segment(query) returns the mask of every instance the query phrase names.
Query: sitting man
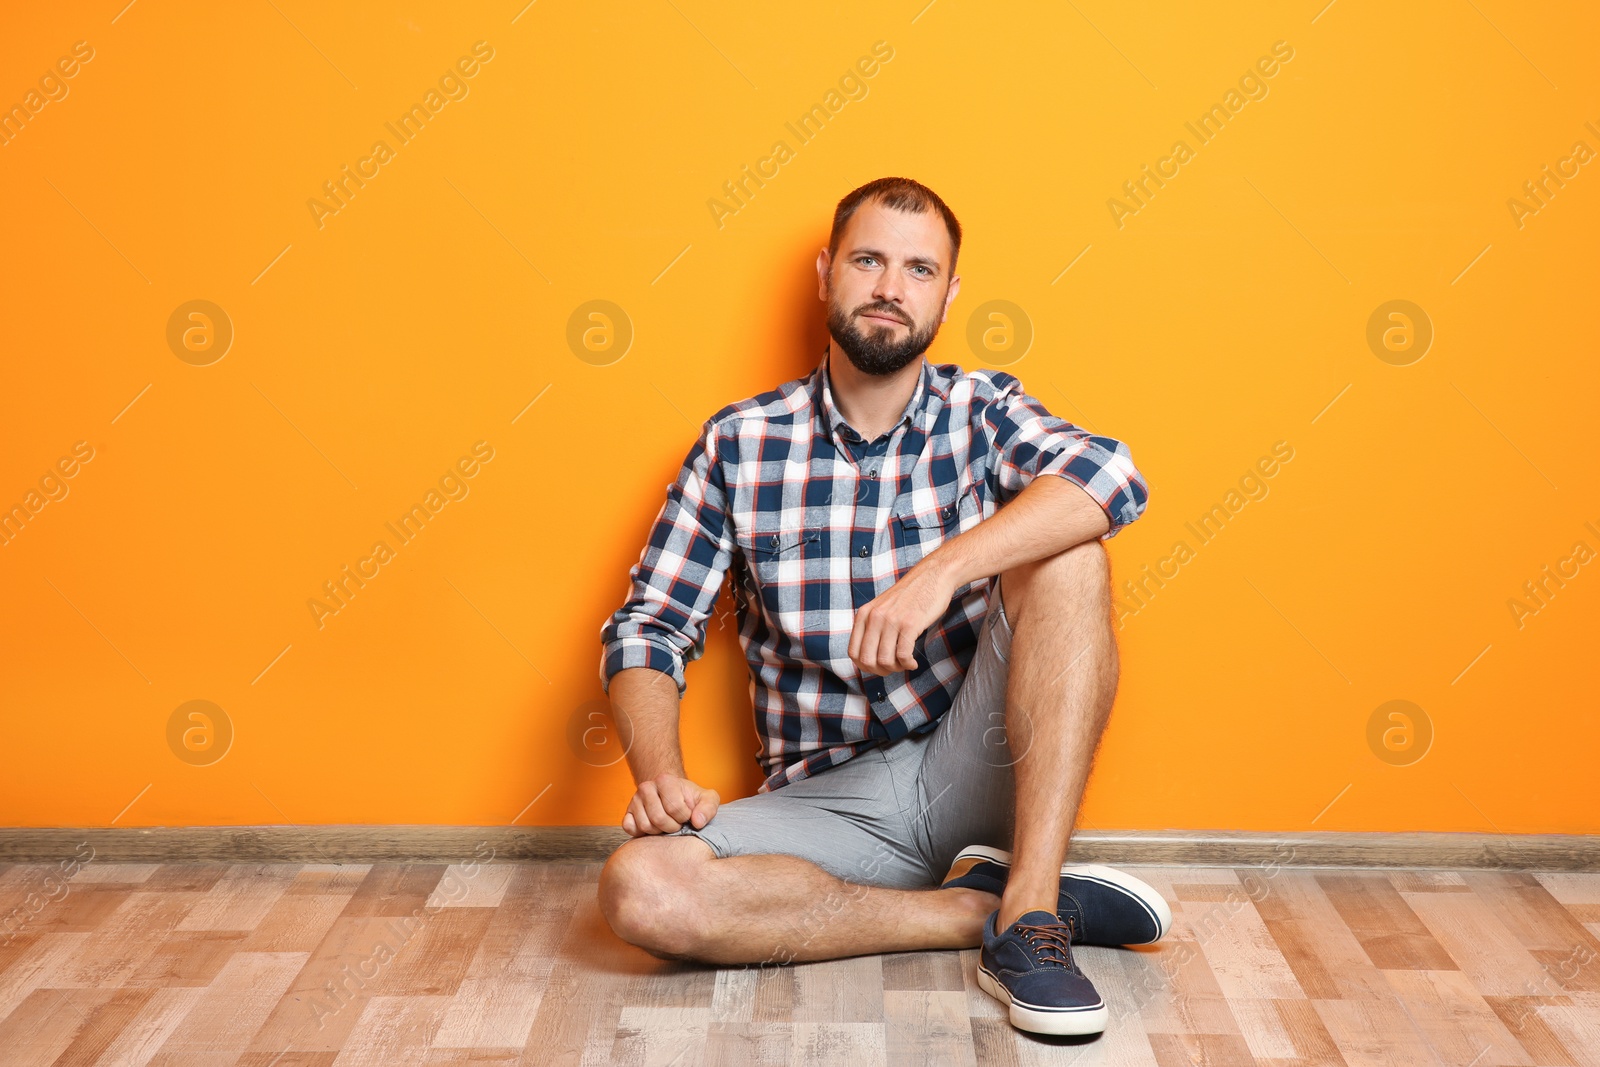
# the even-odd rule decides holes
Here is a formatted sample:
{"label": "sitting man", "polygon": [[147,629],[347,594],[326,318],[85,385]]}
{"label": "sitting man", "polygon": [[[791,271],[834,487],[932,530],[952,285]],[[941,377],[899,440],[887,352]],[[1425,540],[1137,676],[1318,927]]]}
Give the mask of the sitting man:
{"label": "sitting man", "polygon": [[[1092,759],[1112,706],[1118,675],[1106,540],[1144,512],[1148,490],[1125,445],[1056,418],[1008,373],[929,363],[923,357],[956,296],[960,225],[942,199],[917,181],[885,177],[854,190],[840,202],[816,269],[832,342],[809,375],[723,408],[706,421],[655,522],[623,605],[603,624],[601,674],[637,786],[621,825],[630,836],[607,861],[598,886],[601,909],[618,936],[660,957],[734,964],[826,959],[867,953],[981,947],[978,981],[1024,1030],[1054,1034],[1097,1034],[1107,1025],[1108,1009],[1072,958],[1071,945],[1148,944],[1165,934],[1171,911],[1152,886],[1110,867],[1062,866]],[[703,654],[706,622],[731,567],[766,779],[755,795],[726,803],[686,777],[677,731],[685,664]]]}

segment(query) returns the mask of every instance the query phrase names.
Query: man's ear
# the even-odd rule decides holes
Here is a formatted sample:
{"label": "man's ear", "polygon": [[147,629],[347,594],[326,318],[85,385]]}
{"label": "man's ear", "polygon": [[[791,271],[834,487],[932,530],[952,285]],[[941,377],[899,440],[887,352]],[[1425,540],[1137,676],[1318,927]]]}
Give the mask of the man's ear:
{"label": "man's ear", "polygon": [[959,290],[961,280],[959,276],[955,276],[951,280],[944,303],[943,310],[940,321],[942,325],[947,319],[949,310]]}
{"label": "man's ear", "polygon": [[827,287],[829,274],[831,267],[831,258],[827,248],[823,248],[819,252],[817,260],[818,284],[818,300],[827,301]]}

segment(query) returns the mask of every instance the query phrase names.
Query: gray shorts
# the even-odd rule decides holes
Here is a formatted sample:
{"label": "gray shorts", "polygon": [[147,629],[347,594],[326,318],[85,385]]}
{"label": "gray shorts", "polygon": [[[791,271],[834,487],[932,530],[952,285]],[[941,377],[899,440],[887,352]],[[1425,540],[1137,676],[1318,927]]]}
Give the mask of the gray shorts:
{"label": "gray shorts", "polygon": [[777,853],[802,857],[848,882],[907,889],[938,885],[961,848],[979,843],[1009,850],[1014,822],[1013,758],[1005,729],[1005,692],[1012,632],[1004,611],[997,577],[972,663],[952,706],[932,731],[874,747],[815,775],[777,789],[724,803],[704,829],[680,828],[678,835],[700,837],[718,857]]}

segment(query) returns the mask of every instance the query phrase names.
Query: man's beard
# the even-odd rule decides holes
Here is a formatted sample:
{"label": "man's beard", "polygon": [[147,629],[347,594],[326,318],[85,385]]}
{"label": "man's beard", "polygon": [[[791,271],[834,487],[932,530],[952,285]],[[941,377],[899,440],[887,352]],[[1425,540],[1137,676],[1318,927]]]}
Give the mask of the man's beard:
{"label": "man's beard", "polygon": [[[863,329],[854,315],[848,314],[830,293],[827,324],[832,337],[856,368],[866,374],[881,376],[893,374],[918,358],[931,344],[941,324],[936,320],[920,331],[912,322],[902,340],[894,340],[895,327],[870,321]],[[873,303],[857,309],[858,313],[883,313],[905,321],[910,317],[901,308]]]}

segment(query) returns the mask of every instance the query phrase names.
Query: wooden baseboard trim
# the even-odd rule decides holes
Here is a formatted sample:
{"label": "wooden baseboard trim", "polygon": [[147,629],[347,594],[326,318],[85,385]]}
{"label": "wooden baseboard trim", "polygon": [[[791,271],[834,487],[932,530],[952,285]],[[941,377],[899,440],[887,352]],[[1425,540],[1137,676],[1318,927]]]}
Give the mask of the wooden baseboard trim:
{"label": "wooden baseboard trim", "polygon": [[1110,831],[1075,833],[1070,853],[1071,862],[1141,865],[1240,867],[1378,868],[1579,871],[1600,871],[1600,835],[1514,835],[1436,832],[1362,832]]}
{"label": "wooden baseboard trim", "polygon": [[[615,827],[489,827],[410,825],[286,826],[288,825],[133,828],[0,828],[0,863],[43,863],[84,856],[86,845],[100,862],[231,862],[337,863],[498,861],[602,861],[627,837]],[[1464,869],[1600,871],[1600,835],[1516,835],[1449,833],[1317,832],[1303,833],[1188,830],[1130,831],[1088,830],[1075,834],[1070,856],[1074,862],[1128,865]]]}

